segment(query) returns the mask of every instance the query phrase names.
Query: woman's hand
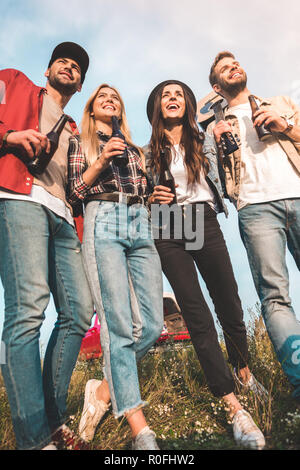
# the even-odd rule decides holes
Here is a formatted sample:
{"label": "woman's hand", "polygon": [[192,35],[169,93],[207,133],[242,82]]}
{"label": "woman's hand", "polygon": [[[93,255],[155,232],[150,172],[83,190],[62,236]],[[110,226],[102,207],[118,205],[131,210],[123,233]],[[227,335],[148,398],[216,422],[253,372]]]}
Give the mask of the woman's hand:
{"label": "woman's hand", "polygon": [[106,143],[102,150],[101,154],[96,162],[96,163],[98,167],[102,171],[107,168],[114,157],[123,153],[127,145],[126,144],[122,139],[115,137],[113,137]]}
{"label": "woman's hand", "polygon": [[101,154],[97,160],[83,173],[83,179],[84,183],[90,186],[94,183],[99,176],[109,165],[115,156],[121,154],[125,150],[126,144],[123,140],[119,138],[113,137],[106,143],[102,150]]}
{"label": "woman's hand", "polygon": [[154,190],[148,200],[150,204],[154,203],[163,204],[170,204],[173,200],[175,196],[172,192],[171,194],[171,189],[167,187],[162,185],[154,186]]}

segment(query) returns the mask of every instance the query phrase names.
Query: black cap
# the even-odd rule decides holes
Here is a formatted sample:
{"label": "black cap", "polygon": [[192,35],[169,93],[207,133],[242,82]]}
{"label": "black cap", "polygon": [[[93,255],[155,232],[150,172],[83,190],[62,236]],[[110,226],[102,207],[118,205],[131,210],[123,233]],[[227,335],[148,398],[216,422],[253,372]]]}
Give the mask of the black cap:
{"label": "black cap", "polygon": [[81,71],[81,83],[83,83],[85,78],[86,73],[88,69],[89,63],[89,57],[86,51],[79,45],[73,42],[63,42],[55,47],[48,65],[48,69],[52,64],[53,62],[59,58],[68,58],[73,60],[77,62],[80,67]]}
{"label": "black cap", "polygon": [[154,101],[156,96],[158,92],[166,86],[170,84],[177,84],[181,86],[184,90],[186,94],[188,94],[191,99],[193,107],[196,115],[197,106],[197,102],[194,94],[190,88],[184,83],[180,81],[176,80],[166,80],[157,85],[152,91],[149,96],[147,103],[147,115],[150,122],[152,124],[152,120],[154,108]]}

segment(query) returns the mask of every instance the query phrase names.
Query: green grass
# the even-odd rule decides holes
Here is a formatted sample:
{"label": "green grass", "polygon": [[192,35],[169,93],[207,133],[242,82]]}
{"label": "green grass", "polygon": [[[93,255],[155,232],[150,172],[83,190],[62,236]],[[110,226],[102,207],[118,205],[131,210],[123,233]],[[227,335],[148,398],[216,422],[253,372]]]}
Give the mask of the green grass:
{"label": "green grass", "polygon": [[[149,352],[139,365],[139,373],[142,396],[148,403],[144,410],[149,425],[156,433],[159,446],[162,450],[230,450],[239,449],[233,441],[232,428],[221,400],[217,399],[211,394],[191,343],[187,342],[178,347],[171,342]],[[291,396],[292,391],[275,356],[274,352],[261,320],[252,311],[252,318],[248,328],[248,338],[251,360],[249,365],[255,376],[269,392],[269,402],[262,403],[250,392],[237,390],[238,398],[264,433],[267,442],[266,450],[300,450],[300,409]],[[69,391],[68,411],[71,417],[70,426],[73,430],[77,430],[83,404],[84,388],[87,380],[91,378],[102,378],[101,360],[87,361],[79,360],[74,371]],[[127,450],[131,448],[131,439],[129,427],[124,419],[115,420],[110,410],[98,428],[91,448],[102,450]],[[6,395],[2,380],[0,382],[0,449],[14,449],[15,444]],[[226,355],[224,345],[221,338],[221,345]]]}

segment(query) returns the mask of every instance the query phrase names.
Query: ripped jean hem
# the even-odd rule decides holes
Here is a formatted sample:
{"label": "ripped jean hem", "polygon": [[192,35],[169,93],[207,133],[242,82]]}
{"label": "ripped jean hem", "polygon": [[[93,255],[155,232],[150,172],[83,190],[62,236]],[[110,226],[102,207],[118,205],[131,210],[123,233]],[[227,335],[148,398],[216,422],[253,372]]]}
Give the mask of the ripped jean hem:
{"label": "ripped jean hem", "polygon": [[[125,418],[128,413],[130,418],[130,415],[134,414],[134,412],[139,410],[145,407],[146,406],[148,406],[148,402],[144,401],[139,401],[138,403],[134,405],[130,408],[129,409],[125,409],[119,412],[113,412],[114,414],[115,419],[117,419],[124,416]],[[129,413],[132,412],[131,414]]]}

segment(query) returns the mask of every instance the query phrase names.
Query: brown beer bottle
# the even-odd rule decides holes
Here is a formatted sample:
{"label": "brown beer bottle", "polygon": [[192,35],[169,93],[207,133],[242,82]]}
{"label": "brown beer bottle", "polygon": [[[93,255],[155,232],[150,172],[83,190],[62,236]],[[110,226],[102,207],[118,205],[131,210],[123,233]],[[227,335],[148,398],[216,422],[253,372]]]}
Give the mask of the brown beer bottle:
{"label": "brown beer bottle", "polygon": [[174,195],[173,201],[169,205],[176,204],[177,204],[176,190],[175,185],[175,181],[173,176],[170,171],[169,167],[167,163],[166,156],[164,151],[161,151],[161,174],[159,179],[159,183],[160,185],[168,187]]}
{"label": "brown beer bottle", "polygon": [[[234,138],[233,134],[230,132],[226,132],[221,135],[221,143],[224,155],[225,156],[227,156],[238,150],[238,145]],[[225,120],[225,118],[222,106],[221,101],[212,104],[211,107],[213,109],[215,116],[215,120],[217,124],[220,120]]]}
{"label": "brown beer bottle", "polygon": [[54,126],[50,132],[46,134],[47,137],[50,142],[50,150],[48,154],[44,151],[39,155],[31,159],[27,164],[28,169],[30,173],[34,176],[42,174],[45,170],[57,149],[58,148],[59,138],[67,121],[71,118],[67,115],[63,114]]}
{"label": "brown beer bottle", "polygon": [[[260,126],[256,125],[255,127],[258,137],[260,141],[264,141],[271,137],[273,135],[272,134],[264,124],[263,122]],[[254,116],[255,112],[259,110],[259,107],[253,94],[248,96],[252,112],[252,118],[253,122],[255,120]]]}
{"label": "brown beer bottle", "polygon": [[[121,139],[126,143],[125,137],[121,131],[118,118],[117,117],[113,115],[111,119],[112,121],[112,136],[110,137],[117,137]],[[114,164],[119,167],[124,167],[129,164],[128,152],[126,147],[122,154],[118,155],[115,156],[113,160]]]}

